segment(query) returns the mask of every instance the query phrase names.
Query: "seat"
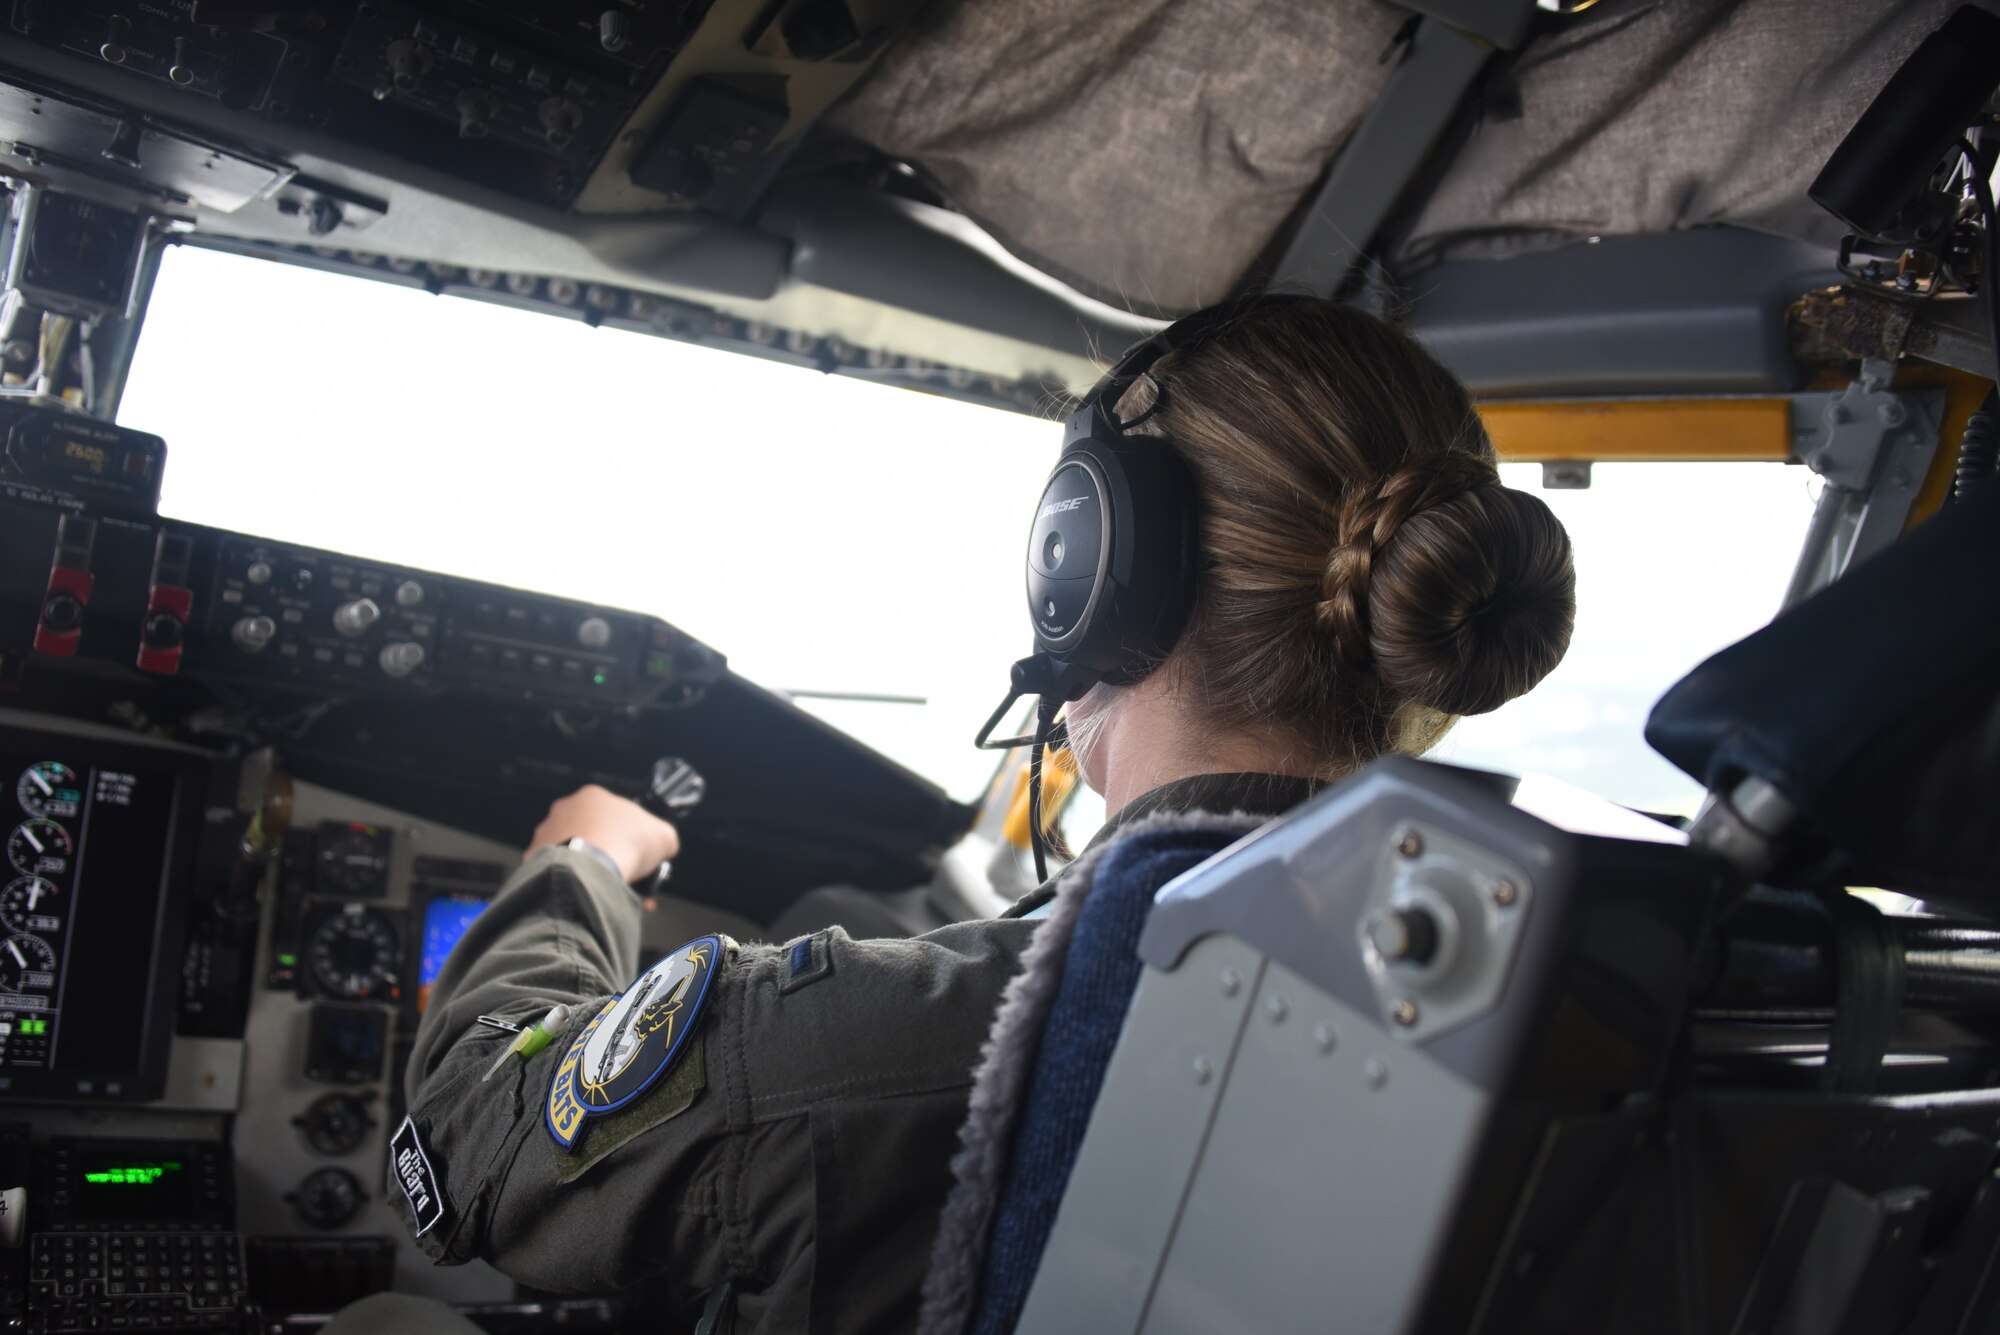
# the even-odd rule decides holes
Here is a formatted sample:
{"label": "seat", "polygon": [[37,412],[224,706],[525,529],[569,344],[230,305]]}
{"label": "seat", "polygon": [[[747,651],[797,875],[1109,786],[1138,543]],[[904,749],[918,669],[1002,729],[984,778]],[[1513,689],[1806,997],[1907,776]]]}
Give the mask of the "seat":
{"label": "seat", "polygon": [[1988,488],[1944,512],[1758,631],[1702,663],[1665,694],[1651,713],[1645,735],[1655,749],[1717,794],[1730,795],[1747,776],[1769,783],[1797,815],[1787,864],[1797,874],[1830,857],[1840,866],[1821,870],[1850,884],[1894,886],[1927,899],[1991,908],[2000,881],[2000,746],[2000,489]]}

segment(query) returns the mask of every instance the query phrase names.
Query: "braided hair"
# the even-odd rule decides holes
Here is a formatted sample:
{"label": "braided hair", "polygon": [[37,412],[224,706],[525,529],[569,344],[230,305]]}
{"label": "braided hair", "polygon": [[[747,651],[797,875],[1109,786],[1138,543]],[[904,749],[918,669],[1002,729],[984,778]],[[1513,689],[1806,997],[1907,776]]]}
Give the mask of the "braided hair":
{"label": "braided hair", "polygon": [[1391,326],[1351,307],[1307,297],[1265,296],[1240,302],[1191,347],[1162,359],[1145,382],[1119,408],[1123,417],[1154,407],[1141,432],[1159,435],[1188,461],[1201,496],[1203,565],[1189,627],[1166,665],[1200,716],[1218,730],[1250,724],[1295,735],[1332,775],[1391,749],[1422,750],[1460,715],[1486,712],[1533,687],[1562,659],[1574,624],[1574,576],[1568,535],[1540,498],[1501,486],[1493,448],[1463,387],[1425,350]]}

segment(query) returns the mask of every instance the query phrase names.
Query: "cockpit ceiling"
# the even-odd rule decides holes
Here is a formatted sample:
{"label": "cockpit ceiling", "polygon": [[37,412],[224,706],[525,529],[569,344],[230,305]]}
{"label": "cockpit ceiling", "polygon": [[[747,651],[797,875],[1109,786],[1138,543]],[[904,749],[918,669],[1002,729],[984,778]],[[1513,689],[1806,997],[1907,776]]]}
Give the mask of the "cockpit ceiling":
{"label": "cockpit ceiling", "polygon": [[[1046,0],[959,4],[933,8],[827,122],[918,168],[1021,258],[1088,294],[1146,315],[1177,315],[1228,294],[1272,247],[1387,84],[1399,60],[1396,37],[1410,11],[1371,0],[1302,0],[1264,4],[1142,0],[1090,6]],[[1551,16],[1518,53],[1500,52],[1473,93],[1471,130],[1446,168],[1418,181],[1419,204],[1391,224],[1390,265],[1403,273],[1446,259],[1499,257],[1582,238],[1732,223],[1833,246],[1839,227],[1805,198],[1805,186],[1899,63],[1959,0],[1605,0],[1574,16]]]}

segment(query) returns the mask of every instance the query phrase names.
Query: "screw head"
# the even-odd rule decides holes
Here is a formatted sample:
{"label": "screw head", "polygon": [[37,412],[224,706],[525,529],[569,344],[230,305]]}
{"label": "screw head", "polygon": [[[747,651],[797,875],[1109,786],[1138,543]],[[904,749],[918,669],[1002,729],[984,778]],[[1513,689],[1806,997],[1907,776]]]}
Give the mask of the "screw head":
{"label": "screw head", "polygon": [[1337,1045],[1337,1034],[1330,1024],[1322,1023],[1314,1027],[1313,1034],[1313,1039],[1320,1052],[1324,1055],[1332,1053]]}
{"label": "screw head", "polygon": [[1400,999],[1391,1007],[1391,1016],[1395,1023],[1406,1028],[1415,1025],[1419,1018],[1419,1010],[1415,1003],[1407,999]]}
{"label": "screw head", "polygon": [[1364,1063],[1364,1076],[1371,1087],[1379,1089],[1386,1084],[1389,1074],[1389,1067],[1381,1058],[1371,1057]]}
{"label": "screw head", "polygon": [[1498,907],[1505,908],[1511,907],[1519,901],[1519,889],[1512,881],[1501,880],[1494,888],[1492,894],[1493,901]]}
{"label": "screw head", "polygon": [[1289,1012],[1289,1005],[1287,1000],[1283,995],[1273,994],[1266,998],[1265,1007],[1268,1016],[1273,1023],[1282,1022],[1287,1016]]}
{"label": "screw head", "polygon": [[1407,830],[1402,833],[1397,848],[1399,853],[1406,858],[1416,858],[1422,853],[1424,845],[1421,836],[1414,830]]}
{"label": "screw head", "polygon": [[1198,1085],[1206,1085],[1213,1078],[1213,1069],[1211,1063],[1204,1057],[1198,1056],[1193,1059],[1191,1067],[1195,1081]]}
{"label": "screw head", "polygon": [[1220,975],[1220,982],[1222,994],[1226,997],[1233,997],[1240,989],[1242,982],[1240,974],[1234,968],[1225,968]]}

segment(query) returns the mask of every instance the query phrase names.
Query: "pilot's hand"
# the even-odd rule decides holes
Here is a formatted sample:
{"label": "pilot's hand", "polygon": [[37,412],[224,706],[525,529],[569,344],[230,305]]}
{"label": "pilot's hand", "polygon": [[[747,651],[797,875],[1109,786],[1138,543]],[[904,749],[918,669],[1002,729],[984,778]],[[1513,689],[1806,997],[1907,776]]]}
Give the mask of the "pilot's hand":
{"label": "pilot's hand", "polygon": [[616,862],[627,884],[651,875],[679,852],[680,840],[674,827],[632,802],[595,785],[588,785],[552,803],[547,817],[535,829],[526,855],[579,838],[604,851]]}

